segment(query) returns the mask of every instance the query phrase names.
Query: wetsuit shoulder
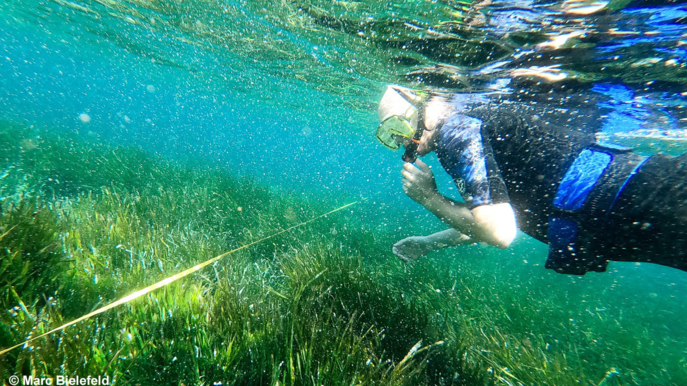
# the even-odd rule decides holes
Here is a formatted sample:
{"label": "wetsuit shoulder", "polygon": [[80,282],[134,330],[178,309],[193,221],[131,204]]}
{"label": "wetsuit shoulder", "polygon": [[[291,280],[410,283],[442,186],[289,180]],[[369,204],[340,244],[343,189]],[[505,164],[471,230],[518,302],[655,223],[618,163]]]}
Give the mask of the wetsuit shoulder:
{"label": "wetsuit shoulder", "polygon": [[437,155],[442,165],[447,172],[452,177],[462,196],[470,208],[482,205],[509,202],[507,191],[501,176],[490,145],[483,135],[483,120],[466,114],[470,109],[463,104],[464,100],[458,100],[450,114],[445,118],[444,123],[439,130],[437,142]]}

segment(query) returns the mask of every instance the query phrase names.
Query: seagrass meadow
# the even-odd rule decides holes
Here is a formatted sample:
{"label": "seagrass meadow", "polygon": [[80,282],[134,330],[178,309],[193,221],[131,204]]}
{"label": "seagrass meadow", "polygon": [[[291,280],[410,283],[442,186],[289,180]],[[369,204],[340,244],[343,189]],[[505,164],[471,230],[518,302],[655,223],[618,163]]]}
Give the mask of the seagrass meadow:
{"label": "seagrass meadow", "polygon": [[[437,254],[407,266],[389,252],[397,230],[374,223],[375,207],[365,201],[230,255],[208,267],[138,299],[6,353],[0,359],[0,377],[6,380],[12,374],[40,377],[106,375],[117,385],[682,385],[687,384],[687,332],[682,283],[666,283],[659,270],[653,278],[646,278],[646,271],[629,268],[581,279],[552,274],[541,268],[545,247],[523,239],[515,247],[519,257],[474,245],[455,252]],[[0,347],[20,343],[214,256],[262,238],[354,200],[342,194],[326,198],[276,193],[256,182],[230,175],[223,170],[166,160],[138,149],[4,122],[0,129]]]}
{"label": "seagrass meadow", "polygon": [[[599,139],[633,148],[639,154],[687,152],[687,8],[684,1],[632,0],[392,0],[2,0],[0,10],[0,384],[14,386],[12,379],[54,380],[58,377],[106,377],[116,386],[262,386],[398,385],[419,386],[687,386],[687,273],[658,265],[611,262],[607,272],[579,276],[561,275],[544,268],[548,247],[521,233],[506,251],[479,244],[441,250],[406,265],[391,252],[393,244],[409,236],[428,235],[448,227],[402,192],[400,156],[376,141],[378,103],[389,84],[444,93],[500,93],[574,115],[589,109],[600,118],[586,125]],[[427,156],[442,195],[460,201],[458,188],[432,154]],[[165,286],[51,333],[48,333],[158,283]],[[176,281],[168,279],[222,255],[221,259]],[[545,115],[533,115],[543,125],[550,125]]]}

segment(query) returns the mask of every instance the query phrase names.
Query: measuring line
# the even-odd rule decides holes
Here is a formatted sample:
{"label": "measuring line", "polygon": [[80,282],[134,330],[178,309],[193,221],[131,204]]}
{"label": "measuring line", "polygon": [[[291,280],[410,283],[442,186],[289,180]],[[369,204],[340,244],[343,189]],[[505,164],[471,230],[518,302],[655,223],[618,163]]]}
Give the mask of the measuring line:
{"label": "measuring line", "polygon": [[242,246],[233,250],[226,252],[204,262],[160,281],[150,286],[137,291],[114,302],[54,329],[16,345],[0,351],[0,356],[16,348],[48,335],[66,328],[77,323],[97,315],[138,298],[201,269],[231,254],[287,232],[293,229],[304,225],[358,203],[358,201],[345,205],[301,223],[288,228],[261,239]]}

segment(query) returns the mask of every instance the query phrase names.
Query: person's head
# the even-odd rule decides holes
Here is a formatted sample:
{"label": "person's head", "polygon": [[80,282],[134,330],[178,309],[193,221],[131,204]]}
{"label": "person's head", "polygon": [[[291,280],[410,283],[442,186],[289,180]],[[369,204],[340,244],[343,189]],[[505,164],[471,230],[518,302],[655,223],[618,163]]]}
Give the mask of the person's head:
{"label": "person's head", "polygon": [[396,150],[403,146],[407,149],[403,159],[409,162],[413,162],[416,155],[424,156],[433,150],[430,140],[432,133],[424,128],[424,100],[410,89],[398,86],[388,86],[386,91],[379,104],[378,115],[380,122],[376,135],[378,140],[389,149]]}

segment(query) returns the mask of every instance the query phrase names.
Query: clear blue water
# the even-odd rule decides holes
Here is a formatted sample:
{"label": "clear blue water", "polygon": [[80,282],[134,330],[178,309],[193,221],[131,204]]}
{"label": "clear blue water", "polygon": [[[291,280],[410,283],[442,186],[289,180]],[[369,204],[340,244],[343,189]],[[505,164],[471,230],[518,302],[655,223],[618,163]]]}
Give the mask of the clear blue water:
{"label": "clear blue water", "polygon": [[[69,2],[60,0],[32,3],[9,1],[0,6],[0,118],[125,144],[135,144],[151,152],[178,159],[194,159],[225,166],[237,174],[252,176],[275,189],[340,192],[377,197],[421,216],[411,201],[399,193],[398,156],[377,145],[372,134],[376,125],[375,104],[389,76],[383,73],[375,79],[372,69],[341,68],[341,59],[325,53],[329,50],[342,52],[352,41],[316,25],[309,30],[284,21],[285,15],[276,15],[273,22],[258,3],[218,2],[211,5],[231,12],[222,20],[222,12],[204,12],[203,5],[191,2],[178,9],[150,6],[145,2]],[[686,45],[681,21],[687,13],[684,6],[677,4],[645,8],[641,2],[597,16],[582,16],[562,18],[551,2],[524,2],[496,3],[480,9],[485,18],[472,32],[493,39],[516,33],[545,35],[548,22],[562,28],[592,20],[585,31],[591,36],[597,33],[594,50],[578,49],[598,63],[621,60],[628,74],[642,68],[645,78],[630,84],[619,83],[617,73],[604,79],[598,72],[595,90],[610,97],[604,105],[610,112],[602,128],[616,142],[644,145],[646,152],[663,151],[681,155],[687,142],[683,92]],[[263,34],[263,41],[255,43],[255,56],[246,56],[245,50],[224,48],[211,39],[213,32],[201,31],[213,15],[223,22],[236,22],[223,29],[252,37]],[[488,79],[500,79],[504,68],[520,66],[529,60],[541,65],[579,66],[576,48],[568,49],[555,59],[543,58],[524,46],[514,48],[514,57],[499,61],[499,69],[490,73]],[[420,27],[435,18],[431,13],[420,17],[400,3],[390,4],[391,18],[415,18]],[[294,57],[292,61],[260,57],[260,53],[275,47],[266,44],[271,38],[283,43]],[[331,71],[325,78],[293,83],[293,66]],[[666,74],[665,87],[649,87],[656,67]],[[383,61],[377,47],[355,62]],[[352,77],[365,86],[362,93],[345,87]],[[373,18],[374,5],[350,16]],[[354,53],[371,45],[369,40],[361,39]],[[608,30],[632,32],[626,35],[608,36]],[[448,180],[439,174],[444,190],[452,189]],[[335,42],[322,47],[317,40],[329,38]],[[437,5],[435,11],[440,17],[447,6]],[[86,113],[91,120],[85,124],[79,117]],[[241,13],[246,20],[227,19]],[[317,90],[318,80],[329,88]],[[491,63],[472,63],[478,68]],[[390,17],[382,12],[377,17]]]}
{"label": "clear blue water", "polygon": [[[609,111],[602,130],[609,140],[638,147],[640,152],[682,154],[687,150],[687,27],[687,7],[681,3],[635,2],[495,2],[488,5],[449,2],[397,3],[329,2],[281,4],[251,1],[31,1],[9,0],[0,5],[0,119],[57,131],[72,132],[97,141],[136,146],[163,157],[218,165],[237,175],[250,176],[275,191],[370,197],[378,223],[396,227],[409,218],[426,220],[426,229],[441,229],[441,225],[400,191],[400,154],[389,152],[375,141],[376,105],[386,83],[431,84],[447,81],[452,89],[481,88],[509,77],[516,68],[546,67],[568,74],[565,82],[583,82],[608,98],[601,106]],[[485,258],[483,275],[518,287],[521,276],[532,278],[553,297],[598,302],[620,321],[624,312],[636,316],[650,336],[674,340],[673,355],[684,355],[687,274],[651,264],[614,263],[608,273],[574,279],[544,271],[545,247],[523,235],[512,249],[491,253],[471,246],[465,254]],[[538,45],[576,31],[584,34],[553,51],[539,50]],[[606,11],[587,15],[560,11],[575,6],[578,11],[606,3]],[[440,190],[457,197],[448,177],[438,172]],[[447,75],[430,77],[435,64],[451,65]],[[384,207],[407,208],[406,217],[388,216]],[[452,34],[453,40],[429,39],[439,34]],[[414,229],[400,229],[399,238],[414,234]],[[536,90],[538,79],[522,81]],[[436,259],[456,258],[447,252]],[[464,56],[451,55],[453,48]],[[435,158],[429,161],[440,171]]]}

